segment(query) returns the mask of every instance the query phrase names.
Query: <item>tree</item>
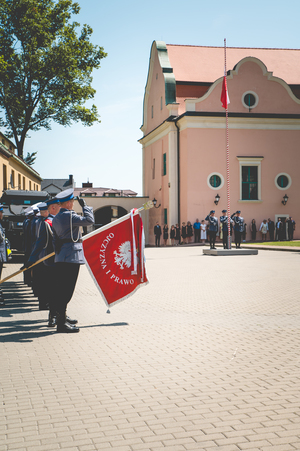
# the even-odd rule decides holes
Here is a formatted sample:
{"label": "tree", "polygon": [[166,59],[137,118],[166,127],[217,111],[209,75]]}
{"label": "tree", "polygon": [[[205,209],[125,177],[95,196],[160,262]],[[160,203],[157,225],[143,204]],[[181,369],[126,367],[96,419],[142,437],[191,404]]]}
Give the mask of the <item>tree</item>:
{"label": "tree", "polygon": [[31,153],[27,152],[27,156],[24,158],[24,162],[30,166],[32,166],[34,163],[36,159],[37,152],[35,152]]}
{"label": "tree", "polygon": [[71,22],[72,16],[80,13],[79,5],[71,0],[0,0],[0,107],[3,111],[3,116],[0,120],[0,125],[6,128],[7,136],[14,138],[17,148],[19,157],[23,158],[24,143],[29,131],[36,131],[42,128],[51,130],[51,121],[67,126],[80,121],[86,126],[90,126],[95,122],[100,122],[96,106],[86,107],[84,103],[94,97],[95,91],[91,85],[92,79],[91,75],[93,70],[100,67],[100,60],[107,56],[102,47],[93,45],[90,41],[92,30],[88,25],[84,25],[77,35],[79,23]]}

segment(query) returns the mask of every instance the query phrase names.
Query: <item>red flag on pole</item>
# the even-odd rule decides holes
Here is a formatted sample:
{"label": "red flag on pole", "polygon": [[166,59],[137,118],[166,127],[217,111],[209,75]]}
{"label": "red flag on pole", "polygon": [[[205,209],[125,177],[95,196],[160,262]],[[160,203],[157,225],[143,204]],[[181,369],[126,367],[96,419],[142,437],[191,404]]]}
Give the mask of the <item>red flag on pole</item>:
{"label": "red flag on pole", "polygon": [[142,219],[138,210],[132,210],[131,213],[83,237],[83,248],[86,261],[89,270],[95,282],[107,305],[110,306],[125,299],[131,295],[143,284],[148,283],[145,271],[144,254],[144,235]]}
{"label": "red flag on pole", "polygon": [[222,87],[221,98],[220,98],[222,105],[223,108],[227,109],[230,102],[227,87],[227,79],[225,74],[223,78]]}

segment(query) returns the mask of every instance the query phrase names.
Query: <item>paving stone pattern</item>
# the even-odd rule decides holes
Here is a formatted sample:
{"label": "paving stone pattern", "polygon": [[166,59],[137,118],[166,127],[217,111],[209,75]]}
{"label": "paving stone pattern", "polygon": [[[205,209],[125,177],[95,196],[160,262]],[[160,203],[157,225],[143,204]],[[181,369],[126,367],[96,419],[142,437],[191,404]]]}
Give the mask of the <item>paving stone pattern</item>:
{"label": "paving stone pattern", "polygon": [[[300,302],[299,253],[260,251],[257,256],[218,257],[202,255],[202,247],[146,248],[147,270],[150,283],[130,298],[112,308],[110,315],[85,267],[81,269],[76,291],[68,310],[69,316],[78,318],[80,327],[79,334],[59,334],[46,327],[47,312],[38,311],[36,299],[23,284],[21,275],[3,284],[7,305],[1,308],[0,350],[1,409],[0,422],[0,451],[47,451],[53,450],[76,451],[109,450],[120,451],[183,451],[187,450],[220,451],[300,451]],[[19,269],[20,265],[8,264],[3,271],[3,277]],[[46,289],[60,290],[53,280]]]}

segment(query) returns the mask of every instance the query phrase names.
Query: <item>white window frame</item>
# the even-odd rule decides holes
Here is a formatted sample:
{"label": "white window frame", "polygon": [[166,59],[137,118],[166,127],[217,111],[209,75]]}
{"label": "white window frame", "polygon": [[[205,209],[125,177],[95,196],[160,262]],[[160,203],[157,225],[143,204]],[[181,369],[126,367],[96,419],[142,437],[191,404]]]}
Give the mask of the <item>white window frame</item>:
{"label": "white window frame", "polygon": [[[215,171],[211,173],[210,173],[207,178],[207,185],[208,185],[210,189],[216,190],[220,190],[224,185],[224,177],[219,173]],[[219,176],[221,180],[221,184],[217,187],[213,187],[210,183],[210,177],[215,175]]]}
{"label": "white window frame", "polygon": [[252,94],[255,98],[255,103],[254,105],[250,107],[251,110],[255,108],[258,105],[259,99],[258,95],[255,92],[251,91],[247,91],[242,94],[242,103],[245,108],[249,110],[249,107],[244,101],[244,99],[245,95],[250,94]]}
{"label": "white window frame", "polygon": [[[237,157],[237,158],[239,162],[239,175],[240,197],[238,202],[245,203],[257,203],[262,202],[261,195],[261,163],[264,158],[265,157]],[[257,185],[258,193],[258,199],[254,200],[248,200],[242,199],[242,167],[245,166],[257,166],[258,168],[258,187]]]}
{"label": "white window frame", "polygon": [[[289,174],[282,172],[281,172],[277,174],[274,181],[277,188],[278,189],[282,191],[284,191],[290,188],[291,184],[292,184],[292,180]],[[284,188],[279,186],[277,183],[277,180],[279,176],[286,176],[288,179],[288,185],[285,187]]]}

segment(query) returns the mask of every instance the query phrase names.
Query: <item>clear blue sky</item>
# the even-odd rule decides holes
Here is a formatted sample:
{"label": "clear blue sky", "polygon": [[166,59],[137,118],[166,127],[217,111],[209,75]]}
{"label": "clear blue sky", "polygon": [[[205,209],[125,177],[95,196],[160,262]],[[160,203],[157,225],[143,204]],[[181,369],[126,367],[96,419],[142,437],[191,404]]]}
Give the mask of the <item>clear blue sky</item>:
{"label": "clear blue sky", "polygon": [[101,123],[90,127],[84,127],[78,124],[66,128],[53,124],[52,130],[31,133],[31,138],[27,140],[24,153],[38,151],[37,160],[34,167],[44,178],[66,178],[73,173],[77,188],[88,179],[96,186],[125,189],[132,189],[142,195],[142,154],[141,145],[137,142],[142,136],[141,130],[143,98],[147,75],[151,45],[154,40],[162,40],[169,44],[223,46],[224,38],[227,38],[227,46],[243,47],[300,48],[299,31],[300,3],[296,1],[259,1],[243,2],[234,0],[206,2],[201,0],[173,1],[152,0],[152,2],[111,0],[79,0],[81,11],[75,21],[89,24],[93,29],[92,42],[103,47],[109,55],[102,62],[102,67],[94,73],[93,86],[97,92],[94,101],[101,116]]}

